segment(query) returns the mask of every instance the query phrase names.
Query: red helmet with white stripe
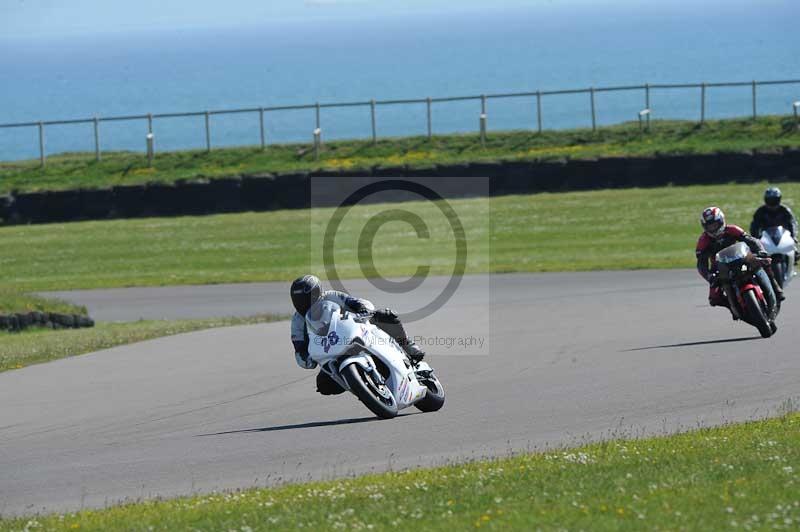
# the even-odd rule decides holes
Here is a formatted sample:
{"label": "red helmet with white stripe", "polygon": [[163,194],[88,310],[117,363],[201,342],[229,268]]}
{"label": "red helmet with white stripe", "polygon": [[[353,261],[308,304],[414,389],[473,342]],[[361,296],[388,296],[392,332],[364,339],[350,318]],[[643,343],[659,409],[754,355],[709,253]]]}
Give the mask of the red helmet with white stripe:
{"label": "red helmet with white stripe", "polygon": [[717,207],[709,207],[704,210],[701,215],[701,224],[705,233],[712,238],[719,238],[724,232],[726,227],[725,216],[721,209]]}

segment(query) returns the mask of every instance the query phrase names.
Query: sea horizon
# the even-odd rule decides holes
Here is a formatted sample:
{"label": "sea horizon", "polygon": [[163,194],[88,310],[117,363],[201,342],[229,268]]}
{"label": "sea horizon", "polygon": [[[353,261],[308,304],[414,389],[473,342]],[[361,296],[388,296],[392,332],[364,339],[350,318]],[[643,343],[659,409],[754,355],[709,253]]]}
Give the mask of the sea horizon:
{"label": "sea horizon", "polygon": [[[4,103],[0,104],[0,124],[154,113],[173,113],[338,102],[456,96],[627,85],[800,79],[800,66],[794,57],[800,40],[793,28],[798,9],[786,2],[769,2],[770,8],[740,5],[728,11],[702,13],[690,19],[666,8],[635,12],[589,8],[579,16],[564,9],[512,9],[502,12],[469,12],[448,16],[299,20],[232,28],[131,31],[120,34],[0,38],[0,71],[6,72]],[[542,123],[547,130],[590,126],[590,103],[586,94],[543,98]],[[203,117],[156,120],[154,127],[160,151],[205,147]],[[537,120],[534,98],[490,100],[487,111],[490,130],[535,129]],[[321,110],[321,125],[326,139],[365,138],[370,134],[369,107]],[[314,110],[268,113],[265,123],[267,142],[307,142],[315,125]],[[425,105],[378,107],[377,121],[378,136],[422,135],[426,132]],[[213,146],[255,145],[260,140],[256,115],[213,116]],[[644,105],[644,96],[638,92],[596,94],[596,113],[599,126],[634,120]],[[477,131],[480,102],[469,101],[434,105],[433,133]],[[697,119],[700,115],[698,90],[652,91],[653,118]],[[708,89],[706,118],[747,116],[751,113],[751,88]],[[47,153],[94,150],[92,124],[47,127]],[[102,149],[143,151],[146,124],[139,122],[102,123]],[[37,128],[0,129],[0,161],[38,157]],[[791,102],[800,99],[800,85],[758,88],[759,114],[791,114]]]}

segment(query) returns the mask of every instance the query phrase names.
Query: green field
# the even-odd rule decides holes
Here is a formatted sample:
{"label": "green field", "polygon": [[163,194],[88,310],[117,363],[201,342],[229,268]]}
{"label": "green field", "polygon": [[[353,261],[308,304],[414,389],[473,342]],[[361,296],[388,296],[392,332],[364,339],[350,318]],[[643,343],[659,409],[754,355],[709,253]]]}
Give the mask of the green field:
{"label": "green field", "polygon": [[151,169],[147,165],[142,153],[118,152],[104,153],[101,162],[94,161],[94,154],[83,153],[49,156],[45,169],[39,168],[39,160],[0,163],[0,194],[15,190],[19,191],[109,187],[114,185],[153,182],[173,182],[179,179],[265,173],[282,173],[320,169],[335,170],[407,165],[412,168],[440,164],[508,160],[544,160],[558,158],[582,158],[608,156],[705,153],[800,146],[800,137],[792,117],[764,117],[756,120],[744,119],[709,121],[703,126],[690,121],[653,121],[651,133],[641,134],[638,124],[626,124],[592,130],[545,131],[541,135],[534,132],[490,132],[485,148],[475,134],[436,136],[431,140],[423,137],[381,139],[375,146],[369,141],[337,141],[325,143],[319,162],[308,145],[273,145],[262,151],[257,148],[232,148],[159,153]]}
{"label": "green field", "polygon": [[0,372],[58,359],[82,354],[140,341],[204,329],[275,321],[281,319],[287,319],[287,316],[260,315],[247,318],[230,318],[160,321],[141,321],[125,323],[98,323],[94,328],[49,331],[45,329],[35,329],[14,333],[0,332]]}
{"label": "green field", "polygon": [[[4,266],[0,271],[0,285],[30,292],[35,290],[260,281],[287,281],[308,270],[325,275],[317,260],[310,266],[310,228],[313,220],[316,236],[332,210],[318,209],[187,217],[101,221],[61,224],[0,227],[0,239],[4,246]],[[729,221],[746,226],[760,201],[765,184],[653,188],[560,193],[450,201],[465,227],[469,243],[467,272],[523,272],[693,267],[695,242],[700,233],[699,214],[705,206],[717,204],[727,212]],[[375,266],[382,275],[411,275],[420,264],[430,265],[432,274],[451,274],[454,252],[453,238],[449,226],[433,204],[404,202],[401,207],[417,212],[431,226],[431,239],[420,241],[405,223],[391,222],[376,235]],[[357,263],[358,236],[366,218],[385,209],[386,205],[358,206],[347,216],[337,239],[337,268],[343,277],[364,277]],[[800,183],[781,184],[788,205],[800,196]]]}
{"label": "green field", "polygon": [[0,521],[0,530],[135,530],[233,530],[245,532],[261,530],[395,530],[403,528],[440,531],[476,529],[499,530],[710,530],[733,529],[756,530],[797,530],[800,520],[800,414],[786,414],[774,419],[708,429],[660,438],[609,441],[572,449],[428,469],[368,475],[357,478],[140,503],[108,509],[42,517]]}

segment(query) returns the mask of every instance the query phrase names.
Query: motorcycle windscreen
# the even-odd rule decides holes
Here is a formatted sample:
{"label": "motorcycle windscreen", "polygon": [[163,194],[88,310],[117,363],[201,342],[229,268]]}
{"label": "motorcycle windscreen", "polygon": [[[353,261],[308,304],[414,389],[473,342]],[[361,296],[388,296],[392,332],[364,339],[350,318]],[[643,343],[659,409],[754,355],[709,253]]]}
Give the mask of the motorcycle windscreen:
{"label": "motorcycle windscreen", "polygon": [[341,311],[341,307],[336,302],[321,300],[311,306],[306,315],[306,323],[309,330],[319,336],[325,336],[328,334],[333,318]]}
{"label": "motorcycle windscreen", "polygon": [[742,242],[738,242],[725,248],[717,253],[716,260],[721,263],[728,264],[740,260],[745,259],[749,253],[750,250],[746,244]]}
{"label": "motorcycle windscreen", "polygon": [[776,227],[771,227],[764,230],[764,233],[768,235],[770,239],[777,247],[780,243],[782,238],[785,231],[781,225]]}

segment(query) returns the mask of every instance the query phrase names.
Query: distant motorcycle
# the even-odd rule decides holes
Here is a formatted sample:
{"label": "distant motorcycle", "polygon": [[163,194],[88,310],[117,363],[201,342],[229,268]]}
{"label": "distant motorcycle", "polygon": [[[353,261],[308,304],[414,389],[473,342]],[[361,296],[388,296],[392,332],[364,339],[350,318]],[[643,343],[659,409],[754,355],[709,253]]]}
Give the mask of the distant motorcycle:
{"label": "distant motorcycle", "polygon": [[433,369],[425,362],[414,364],[393,338],[369,321],[367,316],[346,311],[334,302],[322,300],[312,305],[306,315],[306,322],[309,335],[309,355],[325,373],[346,390],[352,392],[370,410],[379,417],[388,419],[396,416],[399,410],[413,405],[424,412],[436,411],[442,408],[445,400],[445,392]]}
{"label": "distant motorcycle", "polygon": [[772,261],[769,257],[761,258],[751,253],[747,245],[742,242],[738,242],[721,250],[716,256],[720,285],[725,293],[731,306],[741,319],[757,328],[763,338],[768,338],[777,331],[774,320],[779,310],[776,302],[769,302],[764,295],[755,273]]}
{"label": "distant motorcycle", "polygon": [[781,226],[766,228],[762,233],[760,240],[766,251],[772,257],[772,269],[778,284],[783,288],[787,286],[795,274],[794,270],[795,256],[795,242],[790,232]]}

